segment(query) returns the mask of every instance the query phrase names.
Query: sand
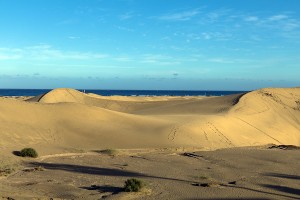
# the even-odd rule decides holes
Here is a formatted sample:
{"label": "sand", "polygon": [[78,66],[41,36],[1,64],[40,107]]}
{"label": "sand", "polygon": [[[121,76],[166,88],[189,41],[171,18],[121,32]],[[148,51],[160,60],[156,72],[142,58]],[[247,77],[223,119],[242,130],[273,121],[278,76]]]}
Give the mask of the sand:
{"label": "sand", "polygon": [[[26,198],[83,198],[98,199],[106,194],[110,198],[164,199],[235,198],[271,198],[286,199],[298,197],[300,193],[294,180],[299,180],[299,173],[296,169],[299,164],[299,150],[267,149],[266,144],[300,146],[300,88],[267,88],[243,94],[215,97],[123,97],[119,96],[107,97],[94,94],[85,94],[73,89],[62,88],[53,90],[46,94],[31,98],[27,97],[12,98],[0,97],[0,142],[1,156],[0,169],[14,168],[13,172],[0,176],[0,196],[21,199]],[[119,191],[127,177],[137,177],[144,178],[151,183],[146,191],[136,194],[129,194]],[[34,147],[39,153],[40,157],[35,160],[17,157],[11,153],[26,147]],[[195,178],[199,175],[195,172],[198,165],[217,182],[203,188]],[[73,171],[77,164],[83,167],[94,166],[96,174]],[[42,165],[47,170],[31,173],[24,172],[25,168],[34,165]],[[120,155],[111,157],[98,152],[104,149],[119,149]],[[123,171],[114,171],[114,164],[121,165],[122,162],[127,163],[123,168],[132,172],[125,176],[122,175]],[[228,182],[240,180],[245,173],[246,182],[233,188]],[[137,164],[131,156],[132,152],[152,158],[149,160],[139,158]],[[185,152],[199,152],[201,156],[180,156]],[[112,188],[86,188],[92,185],[101,186],[106,184],[113,186]],[[106,181],[92,179],[93,175],[102,177]],[[207,159],[202,159],[202,155],[210,155]],[[17,192],[18,183],[22,189]],[[210,166],[212,170],[203,169]],[[275,176],[262,175],[270,173]],[[59,179],[63,176],[69,177],[65,179]],[[260,181],[253,177],[261,177]],[[148,176],[139,174],[153,174]],[[108,169],[109,174],[105,175]]]}
{"label": "sand", "polygon": [[[16,171],[0,180],[0,194],[4,199],[8,197],[15,199],[99,199],[103,198],[112,199],[296,199],[300,199],[299,181],[300,177],[299,168],[299,158],[300,150],[287,150],[276,148],[270,149],[266,146],[253,148],[253,147],[232,148],[213,151],[185,152],[166,150],[118,150],[116,155],[108,155],[97,152],[70,153],[47,156],[43,156],[36,159],[22,159],[24,163]],[[135,193],[122,192],[125,180],[132,177],[142,180],[146,185],[141,192]]]}

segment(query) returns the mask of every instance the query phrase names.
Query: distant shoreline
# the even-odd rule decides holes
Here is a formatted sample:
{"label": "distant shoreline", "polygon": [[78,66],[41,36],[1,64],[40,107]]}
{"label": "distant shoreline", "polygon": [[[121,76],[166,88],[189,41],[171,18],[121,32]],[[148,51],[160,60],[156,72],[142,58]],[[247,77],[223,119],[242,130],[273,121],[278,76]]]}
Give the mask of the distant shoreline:
{"label": "distant shoreline", "polygon": [[[97,94],[103,96],[222,96],[234,94],[244,93],[250,91],[227,91],[201,90],[197,91],[193,90],[142,90],[87,90],[79,89],[80,92],[91,93]],[[15,97],[24,96],[35,96],[47,93],[48,92],[52,90],[50,89],[0,89],[0,96],[12,96],[10,97],[17,96]]]}

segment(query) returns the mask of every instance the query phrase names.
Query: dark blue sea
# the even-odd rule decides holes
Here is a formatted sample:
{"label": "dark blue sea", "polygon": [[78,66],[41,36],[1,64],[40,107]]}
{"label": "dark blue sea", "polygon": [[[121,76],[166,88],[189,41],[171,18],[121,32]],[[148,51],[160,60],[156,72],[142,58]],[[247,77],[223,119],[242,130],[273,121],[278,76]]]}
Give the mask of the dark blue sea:
{"label": "dark blue sea", "polygon": [[[205,91],[200,91],[178,90],[84,90],[86,91],[78,89],[80,90],[79,91],[87,93],[91,93],[98,94],[104,96],[111,96],[115,95],[126,96],[222,96],[226,95],[242,93],[243,93],[248,91],[209,91],[211,90]],[[47,93],[47,92],[52,91],[49,89],[0,89],[0,96],[35,96]]]}

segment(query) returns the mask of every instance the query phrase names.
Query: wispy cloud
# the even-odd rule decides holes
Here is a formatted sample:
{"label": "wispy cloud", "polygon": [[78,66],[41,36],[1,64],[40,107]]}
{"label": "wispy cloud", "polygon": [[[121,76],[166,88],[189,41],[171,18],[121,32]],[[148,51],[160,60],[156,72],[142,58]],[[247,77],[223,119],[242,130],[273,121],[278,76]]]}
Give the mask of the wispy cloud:
{"label": "wispy cloud", "polygon": [[141,63],[157,65],[176,65],[181,64],[180,60],[172,57],[170,56],[163,55],[159,54],[145,54],[141,56],[141,60],[140,61]]}
{"label": "wispy cloud", "polygon": [[217,63],[225,64],[229,64],[234,63],[234,61],[222,58],[212,58],[207,60],[210,62]]}
{"label": "wispy cloud", "polygon": [[68,19],[61,21],[56,24],[58,25],[71,25],[79,23],[79,20],[77,19]]}
{"label": "wispy cloud", "polygon": [[288,19],[289,17],[286,15],[280,14],[278,15],[274,15],[268,18],[269,21],[279,21],[284,19]]}
{"label": "wispy cloud", "polygon": [[95,53],[87,52],[65,51],[54,48],[52,46],[44,44],[44,45],[29,46],[27,47],[15,49],[11,48],[0,48],[0,60],[10,60],[14,59],[33,60],[49,60],[47,59],[56,60],[66,60],[71,59],[76,60],[80,60],[101,59],[106,58],[109,56],[106,54]]}
{"label": "wispy cloud", "polygon": [[134,60],[130,57],[128,56],[127,56],[118,56],[114,58],[116,61],[123,62],[129,62]]}
{"label": "wispy cloud", "polygon": [[208,13],[207,16],[211,21],[215,21],[222,17],[226,16],[227,15],[232,11],[229,9],[221,8],[223,9],[218,9],[214,11]]}
{"label": "wispy cloud", "polygon": [[37,58],[44,59],[54,59],[52,58],[59,59],[75,59],[80,60],[99,59],[108,57],[108,55],[104,54],[95,53],[87,52],[65,51],[61,51],[63,50],[56,49],[51,46],[47,45],[37,45],[39,46],[28,47],[24,50],[32,50],[28,52],[32,55],[33,58],[39,59]]}
{"label": "wispy cloud", "polygon": [[[10,49],[12,48],[0,48],[0,61],[13,60],[19,60],[20,63],[30,63],[34,61],[33,66],[58,66],[58,65],[62,67],[69,66],[66,62],[71,62],[70,66],[82,68],[83,67],[93,67],[94,65],[99,67],[103,66],[103,63],[114,63],[121,66],[120,63],[132,63],[132,66],[136,66],[141,63],[154,66],[166,66],[179,65],[186,62],[193,62],[198,61],[193,57],[174,57],[173,55],[155,54],[151,54],[129,55],[125,54],[117,55],[98,53],[88,52],[70,51],[66,51],[55,48],[53,46],[46,44],[42,44],[40,45],[30,46],[22,48]],[[85,61],[74,64],[73,61]],[[87,60],[88,64],[85,64]],[[101,63],[101,65],[97,64]]]}
{"label": "wispy cloud", "polygon": [[250,35],[249,38],[253,41],[262,41],[263,40],[262,37],[261,37],[258,35],[252,34],[254,35]]}
{"label": "wispy cloud", "polygon": [[203,38],[206,40],[210,40],[212,38],[211,35],[212,34],[207,33],[203,32],[205,33],[202,33]]}
{"label": "wispy cloud", "polygon": [[241,64],[252,63],[253,61],[254,60],[247,59],[231,58],[217,57],[215,58],[210,58],[206,60],[209,62],[223,64]]}
{"label": "wispy cloud", "polygon": [[161,38],[161,40],[166,41],[170,41],[171,39],[171,37],[169,36],[165,36]]}
{"label": "wispy cloud", "polygon": [[[228,35],[224,38],[212,34],[207,31],[202,33],[202,38],[205,40],[210,40],[216,38],[228,40],[229,39],[234,39],[231,36],[235,35],[240,38],[249,37],[249,33],[254,33],[257,35],[261,35],[263,32],[272,31],[273,34],[268,38],[280,37],[285,38],[295,38],[299,32],[300,24],[300,20],[298,16],[288,11],[284,12],[272,13],[268,12],[268,15],[259,11],[255,13],[249,13],[244,11],[238,10],[223,8],[210,11],[203,9],[201,10],[201,14],[194,20],[203,26],[211,26],[213,24],[219,27],[223,27],[224,32]],[[240,30],[252,30],[246,33]],[[232,27],[229,30],[228,27]],[[257,27],[257,29],[254,28]]]}
{"label": "wispy cloud", "polygon": [[80,37],[74,36],[69,36],[68,39],[73,40],[80,39]]}
{"label": "wispy cloud", "polygon": [[22,58],[22,56],[18,55],[9,55],[1,54],[0,52],[0,60],[14,60]]}
{"label": "wispy cloud", "polygon": [[290,20],[284,24],[284,30],[287,31],[292,31],[296,29],[300,28],[300,21],[294,20]]}
{"label": "wispy cloud", "polygon": [[[212,23],[220,27],[224,27],[224,31],[220,34],[213,34],[209,32],[202,32],[202,39],[206,40],[210,40],[218,38],[222,40],[239,39],[239,41],[244,41],[250,39],[246,42],[253,41],[258,41],[280,39],[300,39],[300,20],[298,16],[288,11],[268,14],[260,12],[260,14],[256,13],[249,13],[241,11],[232,10],[226,9],[222,9],[211,12],[203,12],[202,17],[199,22],[202,25],[208,26],[212,24]],[[266,33],[271,32],[267,37]],[[227,27],[232,27],[229,29],[225,27]]]}
{"label": "wispy cloud", "polygon": [[272,15],[268,17],[263,18],[259,18],[259,19],[255,21],[254,25],[260,28],[259,30],[264,29],[268,31],[272,31],[272,35],[275,36],[275,35],[283,38],[298,39],[300,38],[300,33],[299,35],[300,29],[300,22],[299,18],[295,18],[291,15],[278,13],[279,14]]}
{"label": "wispy cloud", "polygon": [[206,40],[210,40],[213,39],[219,41],[226,41],[231,39],[232,37],[233,36],[229,33],[215,32],[204,32],[202,33],[201,34],[202,38]]}
{"label": "wispy cloud", "polygon": [[244,20],[248,22],[255,22],[259,20],[260,19],[256,16],[249,16],[244,19]]}
{"label": "wispy cloud", "polygon": [[158,17],[157,18],[161,20],[172,21],[186,21],[190,20],[194,17],[198,15],[200,13],[199,9],[192,9],[194,10],[189,10],[180,12],[172,13],[165,14]]}
{"label": "wispy cloud", "polygon": [[120,20],[128,20],[134,17],[135,16],[133,12],[126,12],[128,13],[121,14],[119,17]]}
{"label": "wispy cloud", "polygon": [[122,26],[116,26],[114,27],[118,29],[118,30],[130,32],[134,32],[135,30],[131,28],[129,28]]}
{"label": "wispy cloud", "polygon": [[13,48],[0,48],[0,61],[3,60],[16,60],[22,58],[22,51],[21,49]]}

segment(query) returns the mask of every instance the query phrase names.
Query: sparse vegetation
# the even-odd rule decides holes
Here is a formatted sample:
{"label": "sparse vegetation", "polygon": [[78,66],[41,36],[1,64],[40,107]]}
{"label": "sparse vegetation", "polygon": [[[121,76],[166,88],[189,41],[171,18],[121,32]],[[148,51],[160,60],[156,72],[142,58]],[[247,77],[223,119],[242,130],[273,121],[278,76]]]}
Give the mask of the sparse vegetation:
{"label": "sparse vegetation", "polygon": [[40,166],[33,168],[37,171],[45,171],[45,168],[43,166]]}
{"label": "sparse vegetation", "polygon": [[275,149],[290,150],[299,150],[300,148],[299,146],[291,145],[273,145],[267,148],[271,149]]}
{"label": "sparse vegetation", "polygon": [[19,154],[20,156],[25,157],[30,157],[34,158],[38,157],[38,154],[36,150],[32,148],[25,148],[23,149],[19,152]]}
{"label": "sparse vegetation", "polygon": [[266,96],[273,97],[273,94],[272,94],[268,92],[266,92],[262,93]]}
{"label": "sparse vegetation", "polygon": [[293,108],[296,110],[300,110],[300,100],[296,101],[295,102],[297,106],[298,107]]}
{"label": "sparse vegetation", "polygon": [[208,177],[206,176],[199,176],[200,179],[208,179]]}
{"label": "sparse vegetation", "polygon": [[133,178],[132,179],[128,179],[125,181],[124,190],[124,191],[129,192],[138,192],[144,187],[144,183],[140,180]]}
{"label": "sparse vegetation", "polygon": [[30,172],[41,171],[45,171],[45,168],[42,166],[37,166],[39,167],[29,168],[23,169],[24,172]]}
{"label": "sparse vegetation", "polygon": [[5,167],[1,167],[0,170],[0,176],[7,176],[15,171],[15,169],[11,167],[7,166],[3,166]]}
{"label": "sparse vegetation", "polygon": [[191,177],[194,177],[192,178],[203,180],[207,180],[212,179],[208,176],[204,175],[196,175]]}
{"label": "sparse vegetation", "polygon": [[210,187],[218,187],[221,185],[219,183],[215,182],[211,182],[209,183],[192,183],[193,186]]}
{"label": "sparse vegetation", "polygon": [[107,149],[99,151],[104,154],[106,154],[112,156],[116,156],[118,152],[117,150],[113,149]]}

